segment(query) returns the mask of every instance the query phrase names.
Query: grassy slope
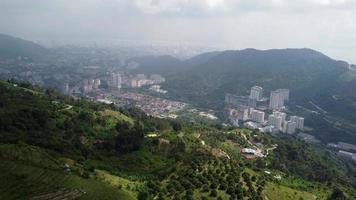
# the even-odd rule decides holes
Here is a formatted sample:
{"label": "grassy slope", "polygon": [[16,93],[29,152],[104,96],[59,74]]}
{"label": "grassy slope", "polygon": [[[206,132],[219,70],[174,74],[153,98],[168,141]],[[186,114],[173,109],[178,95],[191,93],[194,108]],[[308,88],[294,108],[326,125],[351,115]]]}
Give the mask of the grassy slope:
{"label": "grassy slope", "polygon": [[25,145],[0,145],[0,174],[1,180],[8,180],[6,181],[0,181],[0,199],[15,199],[36,197],[43,194],[47,194],[65,190],[67,191],[61,193],[62,196],[72,192],[77,193],[81,195],[80,199],[119,199],[128,200],[135,199],[131,194],[123,190],[121,190],[103,182],[91,178],[85,179],[72,173],[68,173],[63,170],[59,161],[42,150],[38,148]]}
{"label": "grassy slope", "polygon": [[99,113],[100,115],[105,118],[105,119],[109,125],[109,127],[114,127],[116,125],[117,121],[124,121],[128,122],[132,124],[134,123],[133,119],[130,118],[123,114],[119,112],[107,109],[103,111],[100,111]]}
{"label": "grassy slope", "polygon": [[295,199],[312,200],[317,199],[316,196],[310,193],[301,191],[295,190],[291,188],[279,185],[272,183],[268,183],[264,192],[265,198],[270,200],[279,199],[284,199],[286,200],[291,199]]}
{"label": "grassy slope", "polygon": [[117,188],[121,188],[125,190],[133,197],[137,197],[137,192],[136,194],[135,190],[141,188],[139,187],[143,187],[144,182],[138,181],[131,181],[127,179],[117,176],[113,175],[106,171],[102,170],[95,170],[95,174],[98,179],[108,184]]}

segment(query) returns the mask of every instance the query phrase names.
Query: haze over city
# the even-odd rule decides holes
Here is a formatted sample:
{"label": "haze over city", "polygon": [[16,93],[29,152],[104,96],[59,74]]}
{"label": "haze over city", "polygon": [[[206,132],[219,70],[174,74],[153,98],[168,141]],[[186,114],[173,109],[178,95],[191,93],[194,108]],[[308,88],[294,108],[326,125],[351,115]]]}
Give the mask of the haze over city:
{"label": "haze over city", "polygon": [[260,49],[283,48],[311,48],[321,51],[334,58],[354,63],[356,62],[354,54],[356,50],[356,1],[350,0],[223,0],[104,0],[97,0],[2,0],[0,4],[0,32],[48,44],[69,44],[88,43],[107,44],[114,41],[178,44],[184,44],[214,47],[218,49],[232,49],[255,48]]}

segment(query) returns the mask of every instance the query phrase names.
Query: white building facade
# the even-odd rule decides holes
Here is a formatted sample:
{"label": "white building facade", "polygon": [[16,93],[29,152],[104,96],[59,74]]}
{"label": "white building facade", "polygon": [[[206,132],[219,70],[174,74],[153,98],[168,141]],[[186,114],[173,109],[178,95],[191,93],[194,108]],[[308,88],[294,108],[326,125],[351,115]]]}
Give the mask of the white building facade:
{"label": "white building facade", "polygon": [[294,134],[296,131],[296,122],[288,121],[284,124],[284,127],[283,132],[289,134]]}
{"label": "white building facade", "polygon": [[250,117],[252,121],[260,123],[264,123],[265,113],[262,111],[257,110],[253,109],[252,111],[251,109],[251,114],[250,116],[252,117]]}
{"label": "white building facade", "polygon": [[289,90],[287,89],[277,89],[279,90],[272,91],[270,95],[270,103],[269,105],[270,109],[278,109],[283,107],[285,102],[289,100]]}
{"label": "white building facade", "polygon": [[304,130],[304,119],[303,117],[295,116],[291,116],[291,121],[296,123],[296,128],[300,130]]}
{"label": "white building facade", "polygon": [[279,130],[278,131],[282,130],[282,120],[283,120],[281,116],[277,116],[272,114],[270,116],[269,114],[268,120],[268,124],[272,126],[273,126],[274,131],[275,130]]}
{"label": "white building facade", "polygon": [[250,94],[250,98],[259,101],[263,98],[263,88],[259,86],[253,86],[251,89]]}
{"label": "white building facade", "polygon": [[112,88],[117,89],[121,89],[122,79],[121,74],[119,73],[111,73],[110,76],[109,80],[108,83],[109,81],[109,86]]}

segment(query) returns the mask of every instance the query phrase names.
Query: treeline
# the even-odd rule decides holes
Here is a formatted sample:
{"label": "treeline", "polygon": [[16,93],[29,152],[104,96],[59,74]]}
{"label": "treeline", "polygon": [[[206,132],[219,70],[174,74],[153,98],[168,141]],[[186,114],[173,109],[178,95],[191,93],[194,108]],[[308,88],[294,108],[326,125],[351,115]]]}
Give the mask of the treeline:
{"label": "treeline", "polygon": [[349,186],[351,188],[356,188],[355,168],[350,168],[351,163],[342,160],[335,155],[335,153],[324,150],[301,141],[299,141],[288,137],[286,138],[278,138],[278,147],[274,150],[271,163],[271,167],[288,173],[290,175],[297,176],[309,181],[316,181],[337,188],[340,184]]}
{"label": "treeline", "polygon": [[[179,122],[155,118],[148,116],[143,112],[135,108],[129,109],[118,109],[113,105],[108,105],[92,102],[85,100],[77,100],[64,96],[53,90],[43,90],[24,83],[2,82],[0,85],[0,141],[3,143],[17,143],[21,142],[50,149],[62,154],[71,156],[75,155],[76,158],[84,159],[97,154],[97,150],[121,154],[128,153],[139,149],[146,134],[151,132],[167,130],[178,131],[182,128]],[[133,123],[122,120],[116,120],[114,128],[107,125],[104,118],[98,112],[109,110],[120,113],[132,119]]]}
{"label": "treeline", "polygon": [[214,157],[202,154],[195,153],[191,160],[186,162],[177,170],[175,174],[171,176],[163,183],[157,180],[152,180],[147,183],[147,188],[143,190],[139,193],[138,199],[172,199],[176,200],[185,199],[189,200],[198,199],[205,200],[210,198],[219,199],[217,200],[224,199],[236,200],[246,198],[256,200],[262,200],[262,192],[266,183],[265,177],[252,175],[244,171],[244,164],[224,158],[218,159]]}

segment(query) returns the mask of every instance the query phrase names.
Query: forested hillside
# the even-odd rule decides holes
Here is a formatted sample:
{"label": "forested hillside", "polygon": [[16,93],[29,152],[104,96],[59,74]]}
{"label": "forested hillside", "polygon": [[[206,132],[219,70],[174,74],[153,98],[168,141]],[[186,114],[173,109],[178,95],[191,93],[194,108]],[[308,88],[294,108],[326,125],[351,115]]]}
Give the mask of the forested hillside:
{"label": "forested hillside", "polygon": [[[224,99],[227,93],[239,95],[249,95],[250,89],[254,84],[264,88],[264,96],[268,98],[271,90],[282,88],[290,88],[290,99],[288,107],[291,111],[302,115],[306,120],[306,125],[317,131],[311,133],[324,142],[348,141],[352,143],[356,142],[355,128],[353,127],[356,117],[356,97],[355,93],[356,83],[356,72],[345,62],[335,60],[319,52],[309,49],[277,49],[267,50],[245,49],[246,50],[214,52],[202,54],[181,62],[176,68],[175,73],[165,74],[167,80],[162,87],[168,91],[166,97],[190,103],[195,106],[213,109],[223,117]],[[327,112],[318,116],[311,116],[295,107],[299,106],[313,110],[316,109],[312,102]],[[151,67],[143,60],[138,60],[146,73],[150,72]],[[165,62],[159,62],[160,58],[156,56],[155,63],[162,63],[161,68],[169,68],[169,65],[164,65]],[[340,122],[341,126],[334,126]]]}
{"label": "forested hillside", "polygon": [[[215,127],[185,123],[177,121],[153,118],[136,109],[119,109],[114,106],[83,100],[77,100],[61,95],[55,91],[38,88],[25,83],[18,83],[1,81],[0,86],[0,178],[8,181],[0,183],[0,199],[217,199],[316,199],[351,199],[356,197],[355,165],[346,163],[335,155],[320,148],[311,146],[291,137],[276,138],[252,130],[229,127]],[[265,157],[246,159],[241,152],[241,148],[259,148]]]}
{"label": "forested hillside", "polygon": [[[170,95],[175,98],[179,98],[186,101],[193,102],[202,106],[209,107],[221,108],[224,101],[224,94],[231,93],[242,95],[246,95],[251,87],[255,85],[262,85],[266,92],[282,87],[291,89],[291,99],[300,102],[305,101],[325,95],[329,95],[332,90],[338,83],[338,77],[344,73],[347,69],[347,63],[336,61],[318,52],[308,49],[292,49],[270,50],[263,51],[252,49],[238,51],[226,51],[216,55],[202,63],[195,66],[186,72],[169,77],[165,87],[170,91]],[[199,97],[205,96],[204,101]]]}

